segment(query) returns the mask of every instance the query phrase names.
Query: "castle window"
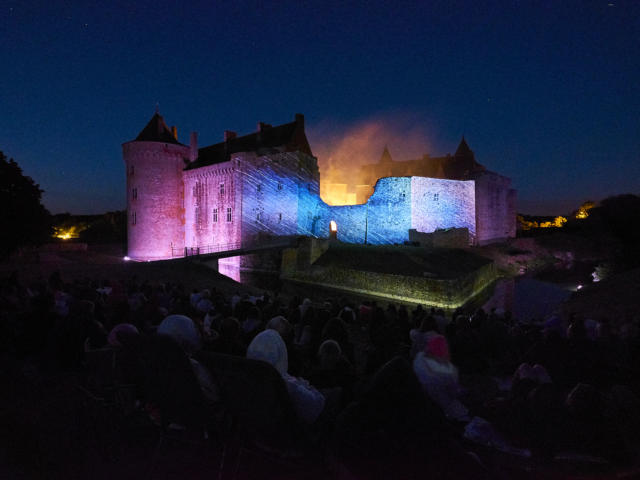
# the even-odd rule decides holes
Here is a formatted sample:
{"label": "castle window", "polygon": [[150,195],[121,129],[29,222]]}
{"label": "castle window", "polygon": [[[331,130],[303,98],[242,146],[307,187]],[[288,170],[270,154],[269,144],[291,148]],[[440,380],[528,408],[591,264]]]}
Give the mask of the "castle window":
{"label": "castle window", "polygon": [[400,194],[400,200],[403,201],[406,199],[406,192],[405,194],[404,192]]}
{"label": "castle window", "polygon": [[262,188],[262,184],[258,184],[257,187],[257,192],[261,192]]}
{"label": "castle window", "polygon": [[228,222],[232,222],[232,208],[230,207],[228,207],[226,211],[226,221]]}
{"label": "castle window", "polygon": [[278,223],[281,223],[282,221],[282,213],[279,213],[278,216]]}
{"label": "castle window", "polygon": [[282,190],[283,186],[281,182],[278,182],[277,188],[278,190]]}
{"label": "castle window", "polygon": [[134,174],[134,165],[131,165],[130,168],[130,176],[133,176]]}
{"label": "castle window", "polygon": [[439,200],[439,193],[434,193],[433,196],[433,200],[434,202],[438,202]]}
{"label": "castle window", "polygon": [[132,225],[136,225],[137,223],[137,216],[135,210],[131,215],[131,221]]}
{"label": "castle window", "polygon": [[262,217],[262,216],[261,212],[258,212],[256,216],[256,221],[261,221]]}
{"label": "castle window", "polygon": [[137,188],[133,188],[132,191],[132,199],[135,200],[136,200],[138,195],[137,196],[138,191],[137,193]]}
{"label": "castle window", "polygon": [[225,187],[224,183],[220,183],[219,188],[219,193],[221,196],[225,194]]}
{"label": "castle window", "polygon": [[218,221],[218,208],[214,208],[213,211],[213,223],[217,223]]}

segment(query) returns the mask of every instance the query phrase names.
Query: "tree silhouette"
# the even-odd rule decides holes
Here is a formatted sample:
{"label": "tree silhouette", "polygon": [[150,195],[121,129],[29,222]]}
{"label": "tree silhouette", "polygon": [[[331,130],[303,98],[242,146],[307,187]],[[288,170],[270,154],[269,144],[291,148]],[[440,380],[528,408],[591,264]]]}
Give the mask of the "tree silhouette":
{"label": "tree silhouette", "polygon": [[6,257],[19,247],[26,245],[38,245],[46,240],[50,231],[50,215],[41,202],[42,189],[29,177],[24,175],[21,168],[13,159],[8,159],[0,150],[0,257]]}

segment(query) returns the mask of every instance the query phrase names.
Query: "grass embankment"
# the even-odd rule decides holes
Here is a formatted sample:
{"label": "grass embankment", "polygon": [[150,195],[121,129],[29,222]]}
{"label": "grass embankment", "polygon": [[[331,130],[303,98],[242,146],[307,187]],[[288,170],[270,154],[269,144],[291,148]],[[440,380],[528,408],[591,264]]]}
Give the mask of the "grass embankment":
{"label": "grass embankment", "polygon": [[34,256],[13,257],[10,261],[0,264],[0,276],[5,276],[14,271],[18,271],[21,281],[26,283],[42,278],[46,279],[52,272],[59,270],[65,282],[76,279],[89,278],[93,280],[125,281],[134,277],[140,282],[147,281],[152,284],[156,284],[169,282],[182,284],[188,289],[198,288],[198,289],[215,287],[222,292],[230,294],[236,291],[253,292],[258,290],[240,284],[208,267],[189,260],[182,259],[153,262],[136,262],[123,260],[120,246],[114,245],[90,246],[86,252],[49,252]]}
{"label": "grass embankment", "polygon": [[562,312],[566,315],[575,314],[582,318],[591,318],[596,320],[607,319],[615,324],[624,320],[638,320],[640,316],[640,268],[614,275],[600,282],[588,284],[582,289],[574,293],[562,306]]}

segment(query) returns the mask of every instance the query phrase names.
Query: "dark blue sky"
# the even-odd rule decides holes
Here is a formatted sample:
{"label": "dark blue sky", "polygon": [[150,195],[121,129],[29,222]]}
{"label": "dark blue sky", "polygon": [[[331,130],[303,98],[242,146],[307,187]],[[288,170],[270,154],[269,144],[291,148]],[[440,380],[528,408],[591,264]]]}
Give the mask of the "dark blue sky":
{"label": "dark blue sky", "polygon": [[[221,141],[225,128],[249,134],[260,120],[274,124],[292,121],[295,112],[305,113],[312,150],[319,137],[318,130],[330,127],[335,135],[375,118],[403,119],[424,133],[432,155],[454,151],[463,132],[480,163],[511,178],[519,194],[518,210],[527,213],[561,213],[577,207],[582,201],[619,193],[640,193],[640,1],[429,1],[417,2],[387,1],[204,2],[125,1],[94,2],[5,0],[0,6],[0,150],[14,159],[45,189],[44,203],[52,212],[95,213],[125,208],[125,195],[121,143],[134,138],[154,113],[156,101],[168,124],[178,126],[179,139],[187,144],[190,130],[198,130],[201,146]],[[401,137],[388,139],[391,151],[402,152]]]}

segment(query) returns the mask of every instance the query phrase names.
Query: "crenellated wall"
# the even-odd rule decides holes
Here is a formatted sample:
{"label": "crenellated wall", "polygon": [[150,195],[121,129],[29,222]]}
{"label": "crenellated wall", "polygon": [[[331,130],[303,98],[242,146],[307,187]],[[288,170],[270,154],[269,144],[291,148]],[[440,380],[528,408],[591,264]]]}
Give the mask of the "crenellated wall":
{"label": "crenellated wall", "polygon": [[184,159],[188,154],[188,148],[182,145],[157,142],[134,141],[123,144],[123,157],[126,169],[128,228],[128,257],[140,260],[155,260],[171,258],[172,248],[182,249],[184,245],[184,217],[182,168],[184,168]]}

